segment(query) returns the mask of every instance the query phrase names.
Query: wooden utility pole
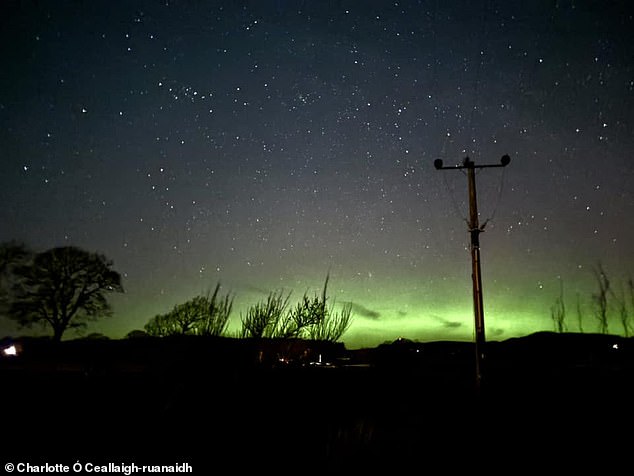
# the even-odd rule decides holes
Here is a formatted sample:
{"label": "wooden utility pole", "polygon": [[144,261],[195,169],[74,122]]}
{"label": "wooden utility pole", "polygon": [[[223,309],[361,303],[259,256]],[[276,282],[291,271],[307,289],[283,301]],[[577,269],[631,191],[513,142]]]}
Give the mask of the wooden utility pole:
{"label": "wooden utility pole", "polygon": [[435,160],[434,165],[437,170],[446,169],[452,169],[457,170],[466,169],[468,178],[469,206],[469,218],[470,246],[472,265],[473,296],[475,320],[475,329],[476,391],[479,395],[482,387],[484,354],[486,339],[485,332],[483,298],[481,272],[479,235],[483,230],[480,226],[478,217],[475,175],[475,170],[481,168],[504,167],[510,163],[509,155],[504,155],[499,164],[477,165],[466,156],[462,165],[444,167],[441,159]]}

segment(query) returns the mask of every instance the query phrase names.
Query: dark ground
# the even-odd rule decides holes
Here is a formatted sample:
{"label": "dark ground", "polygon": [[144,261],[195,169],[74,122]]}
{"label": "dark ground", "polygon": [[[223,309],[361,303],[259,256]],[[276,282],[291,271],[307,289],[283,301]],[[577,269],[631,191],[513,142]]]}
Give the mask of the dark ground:
{"label": "dark ground", "polygon": [[474,355],[471,343],[441,342],[418,344],[407,341],[351,352],[340,346],[321,349],[323,359],[337,364],[332,366],[265,361],[258,342],[200,338],[66,342],[60,348],[36,341],[24,341],[22,356],[0,362],[3,401],[2,456],[8,461],[18,458],[70,464],[78,460],[123,461],[151,464],[189,462],[197,474],[270,469],[284,473],[384,472],[401,475],[408,468],[436,468],[433,473],[466,471],[549,470],[598,467],[605,471],[609,465],[631,464],[630,454],[634,448],[634,342],[630,339],[601,335],[539,333],[522,338],[488,343],[481,392],[474,386]]}

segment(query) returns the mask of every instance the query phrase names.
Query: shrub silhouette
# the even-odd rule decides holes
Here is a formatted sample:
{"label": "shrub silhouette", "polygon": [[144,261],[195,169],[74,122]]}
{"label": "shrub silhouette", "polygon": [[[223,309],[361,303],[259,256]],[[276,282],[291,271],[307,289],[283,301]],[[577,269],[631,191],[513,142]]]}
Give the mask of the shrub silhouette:
{"label": "shrub silhouette", "polygon": [[340,313],[336,313],[327,306],[327,289],[329,277],[327,275],[321,296],[315,295],[312,299],[305,293],[295,307],[289,308],[290,294],[284,296],[281,291],[271,292],[268,296],[266,301],[257,303],[248,309],[246,315],[241,319],[242,325],[239,336],[245,338],[300,338],[335,342],[339,340],[350,326],[352,317],[352,305],[349,303],[344,306]]}
{"label": "shrub silhouette", "polygon": [[166,314],[157,315],[148,322],[144,328],[148,335],[162,337],[177,335],[191,335],[220,336],[224,334],[227,328],[233,304],[233,298],[228,295],[219,298],[220,284],[217,284],[213,294],[197,296],[184,303],[175,305],[173,309]]}
{"label": "shrub silhouette", "polygon": [[[245,338],[269,338],[278,336],[280,334],[285,334],[284,329],[286,319],[285,315],[288,305],[290,294],[285,297],[281,291],[269,293],[266,302],[259,302],[249,307],[245,317],[241,318],[242,326],[238,336]],[[285,337],[290,337],[286,334]]]}

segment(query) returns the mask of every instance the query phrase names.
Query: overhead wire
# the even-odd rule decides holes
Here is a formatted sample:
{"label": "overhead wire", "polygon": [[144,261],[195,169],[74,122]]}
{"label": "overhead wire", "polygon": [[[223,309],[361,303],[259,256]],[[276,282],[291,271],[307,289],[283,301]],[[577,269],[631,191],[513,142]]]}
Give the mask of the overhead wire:
{"label": "overhead wire", "polygon": [[[490,9],[490,1],[483,4],[480,14],[480,28],[476,45],[476,64],[472,87],[473,91],[473,100],[465,125],[463,115],[458,114],[458,130],[464,123],[464,131],[468,133],[468,139],[471,143],[475,142],[474,119],[476,113],[479,109],[481,81],[485,47],[489,31],[488,16]],[[446,174],[442,174],[444,186],[449,196],[453,212],[463,221],[469,224],[466,213],[461,210],[455,195],[455,191],[448,182]],[[495,204],[492,212],[481,227],[482,231],[495,217],[503,194],[505,178],[505,167],[501,172]],[[439,55],[435,55],[433,62],[432,77],[432,86],[437,98],[439,86],[437,76],[438,63],[436,59]],[[444,134],[440,154],[441,160],[445,161],[447,154],[447,148],[450,138],[450,134]],[[438,131],[440,130],[440,116],[442,111],[437,105],[435,117]],[[432,38],[434,51],[437,52],[438,42],[435,29]],[[434,25],[438,16],[439,0],[435,2],[434,19]],[[462,175],[466,175],[465,171],[461,169]],[[478,173],[483,171],[479,168]]]}
{"label": "overhead wire", "polygon": [[501,203],[502,196],[504,188],[505,178],[505,173],[506,167],[501,167],[500,180],[498,187],[498,191],[496,199],[493,210],[491,214],[483,223],[480,227],[480,230],[483,231],[489,222],[494,220],[500,203]]}
{"label": "overhead wire", "polygon": [[[473,104],[470,111],[469,120],[467,128],[471,134],[470,138],[472,142],[476,142],[474,131],[473,120],[479,104],[480,94],[480,87],[482,71],[482,65],[484,60],[483,56],[485,51],[485,46],[488,36],[488,15],[491,8],[491,0],[483,4],[480,21],[481,27],[477,44],[478,46],[476,53],[478,59],[477,63],[473,89]],[[491,214],[484,221],[480,228],[482,232],[489,222],[494,219],[501,200],[504,187],[505,177],[505,167],[502,167],[496,200]],[[479,169],[477,173],[481,173],[484,169]]]}
{"label": "overhead wire", "polygon": [[487,19],[490,1],[483,4],[481,11],[479,36],[476,43],[476,67],[473,85],[473,104],[472,104],[467,125],[467,129],[471,135],[470,140],[474,141],[473,121],[476,110],[478,110],[482,70],[482,66],[484,50],[483,46],[488,36],[488,19]]}
{"label": "overhead wire", "polygon": [[[436,131],[440,131],[441,125],[440,117],[442,113],[441,107],[438,101],[440,97],[438,77],[438,59],[440,56],[438,53],[438,40],[435,26],[438,24],[438,14],[440,1],[436,0],[432,20],[433,29],[432,30],[432,52],[433,50],[432,62],[433,66],[432,71],[432,77],[431,81],[432,85],[433,96],[436,100],[435,113]],[[454,213],[464,221],[468,223],[466,214],[461,211],[456,199],[454,190],[450,187],[445,174],[441,174],[443,177],[443,181],[447,194],[450,198],[451,205]],[[445,161],[447,154],[447,147],[450,137],[450,133],[443,134],[443,139],[439,155],[441,160]]]}

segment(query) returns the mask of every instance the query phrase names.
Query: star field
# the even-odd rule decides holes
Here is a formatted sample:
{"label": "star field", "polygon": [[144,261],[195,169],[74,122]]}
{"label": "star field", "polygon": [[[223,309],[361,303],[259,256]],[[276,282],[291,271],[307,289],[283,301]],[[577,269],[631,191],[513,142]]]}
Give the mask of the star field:
{"label": "star field", "polygon": [[3,66],[0,73],[1,241],[20,239],[37,249],[70,244],[106,254],[123,277],[124,295],[111,297],[115,314],[89,328],[117,338],[142,327],[152,317],[221,283],[223,291],[236,295],[231,328],[239,326],[241,312],[276,289],[292,290],[294,298],[319,289],[330,272],[330,298],[337,303],[353,302],[354,321],[344,340],[349,347],[375,344],[401,336],[420,340],[473,338],[466,176],[459,171],[436,171],[434,159],[457,165],[468,155],[477,163],[498,163],[504,153],[512,158],[508,168],[482,170],[477,176],[480,219],[488,224],[480,239],[487,335],[494,340],[553,328],[549,310],[563,281],[570,311],[568,326],[576,331],[575,302],[581,302],[586,332],[597,327],[592,315],[593,269],[600,262],[616,284],[629,279],[634,261],[633,193],[634,11],[628,2],[366,1],[276,1],[7,2],[0,8]]}

